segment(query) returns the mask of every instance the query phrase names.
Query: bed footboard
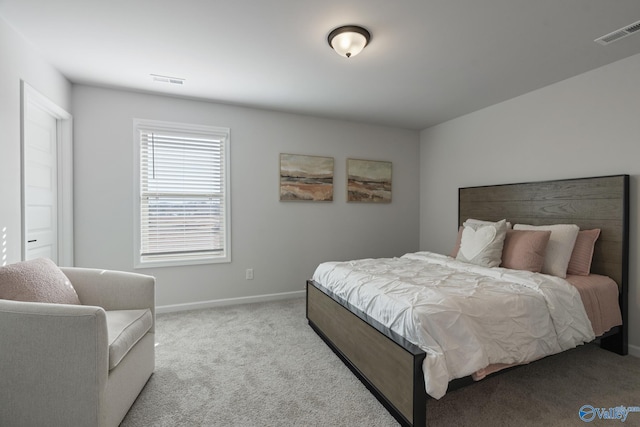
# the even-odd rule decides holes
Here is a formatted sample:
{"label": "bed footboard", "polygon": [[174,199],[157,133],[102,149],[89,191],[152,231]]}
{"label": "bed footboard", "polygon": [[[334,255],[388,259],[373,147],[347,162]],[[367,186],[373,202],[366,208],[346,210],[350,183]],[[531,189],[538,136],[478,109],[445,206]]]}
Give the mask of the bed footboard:
{"label": "bed footboard", "polygon": [[425,389],[422,366],[426,353],[416,346],[333,294],[327,289],[312,281],[307,281],[307,317],[309,324],[318,334],[402,425],[409,426],[426,426],[427,395]]}

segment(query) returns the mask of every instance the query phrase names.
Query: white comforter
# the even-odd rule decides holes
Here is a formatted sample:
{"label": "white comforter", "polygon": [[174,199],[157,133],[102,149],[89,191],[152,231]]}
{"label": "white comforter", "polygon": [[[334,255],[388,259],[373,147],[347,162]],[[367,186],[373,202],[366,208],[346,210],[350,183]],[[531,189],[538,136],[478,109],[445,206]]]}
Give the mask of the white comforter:
{"label": "white comforter", "polygon": [[405,254],[402,258],[368,259],[345,262],[329,262],[319,265],[313,276],[314,280],[426,351],[427,355],[423,365],[427,393],[437,399],[445,395],[449,380],[467,376],[493,363],[524,363],[571,348],[594,339],[594,334],[577,290],[563,279],[542,274],[498,268],[487,268],[464,263],[447,256],[426,252]]}

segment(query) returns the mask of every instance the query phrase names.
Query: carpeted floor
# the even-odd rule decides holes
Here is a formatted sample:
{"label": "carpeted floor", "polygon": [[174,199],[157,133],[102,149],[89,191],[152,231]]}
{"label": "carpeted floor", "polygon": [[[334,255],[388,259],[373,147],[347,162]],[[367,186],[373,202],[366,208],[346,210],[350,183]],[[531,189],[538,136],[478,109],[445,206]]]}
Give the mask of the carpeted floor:
{"label": "carpeted floor", "polygon": [[[157,315],[156,371],[122,423],[122,427],[175,426],[395,426],[399,425],[312,330],[306,322],[304,299],[290,300]],[[623,357],[604,351],[593,345],[587,345],[487,379],[428,403],[428,426],[584,426],[577,414],[583,404],[601,408],[640,406],[640,359],[629,356]],[[630,413],[623,426],[640,425],[640,413]],[[597,418],[589,426],[616,426],[619,420],[601,420]]]}

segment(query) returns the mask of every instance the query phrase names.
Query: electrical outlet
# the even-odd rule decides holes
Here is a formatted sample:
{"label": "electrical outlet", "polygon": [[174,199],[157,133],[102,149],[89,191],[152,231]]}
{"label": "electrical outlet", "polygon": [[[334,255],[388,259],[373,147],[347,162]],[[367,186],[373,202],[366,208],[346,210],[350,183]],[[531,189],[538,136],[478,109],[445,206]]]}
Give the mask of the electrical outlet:
{"label": "electrical outlet", "polygon": [[248,268],[247,270],[246,268],[246,280],[253,280],[254,278],[254,272],[252,268]]}

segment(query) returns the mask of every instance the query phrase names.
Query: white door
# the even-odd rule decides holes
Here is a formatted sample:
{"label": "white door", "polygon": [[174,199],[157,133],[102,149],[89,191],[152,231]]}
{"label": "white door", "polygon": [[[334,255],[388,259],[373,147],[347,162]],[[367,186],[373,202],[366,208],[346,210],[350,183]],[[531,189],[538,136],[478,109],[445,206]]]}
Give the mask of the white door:
{"label": "white door", "polygon": [[41,257],[46,257],[58,263],[58,177],[57,164],[58,142],[57,119],[49,113],[32,102],[27,102],[25,106],[23,151],[24,215],[25,260]]}

